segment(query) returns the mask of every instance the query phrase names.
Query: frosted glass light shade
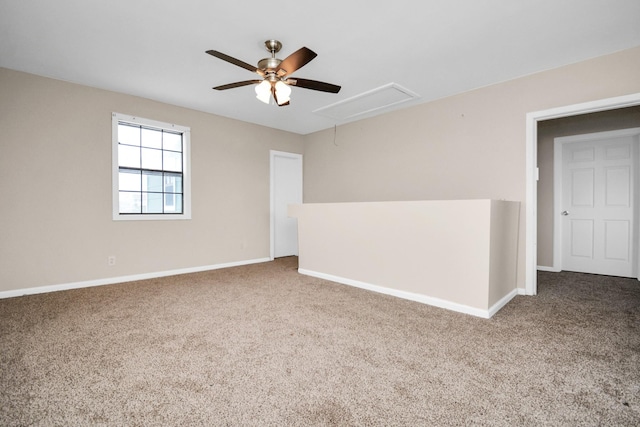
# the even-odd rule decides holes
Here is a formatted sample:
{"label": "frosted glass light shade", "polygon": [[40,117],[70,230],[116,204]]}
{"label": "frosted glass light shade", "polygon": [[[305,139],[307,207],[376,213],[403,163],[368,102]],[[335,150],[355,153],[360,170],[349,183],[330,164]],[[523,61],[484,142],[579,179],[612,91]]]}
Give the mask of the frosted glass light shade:
{"label": "frosted glass light shade", "polygon": [[264,80],[255,87],[256,97],[258,99],[266,104],[269,104],[271,93],[271,85],[269,81]]}
{"label": "frosted glass light shade", "polygon": [[288,85],[281,81],[278,81],[275,85],[276,95],[278,102],[279,106],[286,103],[290,100],[291,89]]}

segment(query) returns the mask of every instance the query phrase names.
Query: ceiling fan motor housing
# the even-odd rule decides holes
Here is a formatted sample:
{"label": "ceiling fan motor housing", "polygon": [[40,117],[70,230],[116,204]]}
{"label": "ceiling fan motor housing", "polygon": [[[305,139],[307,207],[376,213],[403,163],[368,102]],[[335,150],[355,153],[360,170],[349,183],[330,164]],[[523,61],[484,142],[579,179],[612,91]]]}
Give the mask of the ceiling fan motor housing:
{"label": "ceiling fan motor housing", "polygon": [[274,70],[278,69],[279,65],[283,61],[277,58],[273,57],[271,58],[267,58],[261,59],[258,63],[258,68],[264,71],[270,70]]}
{"label": "ceiling fan motor housing", "polygon": [[280,41],[271,39],[264,42],[266,50],[271,53],[271,58],[267,58],[261,59],[258,63],[258,68],[264,71],[272,71],[277,69],[282,61],[274,56],[279,50],[283,47]]}

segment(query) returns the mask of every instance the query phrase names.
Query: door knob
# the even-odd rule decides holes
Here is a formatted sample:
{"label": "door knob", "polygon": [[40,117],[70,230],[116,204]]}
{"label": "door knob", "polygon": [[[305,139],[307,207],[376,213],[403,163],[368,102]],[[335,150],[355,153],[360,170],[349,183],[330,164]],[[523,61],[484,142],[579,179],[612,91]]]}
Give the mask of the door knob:
{"label": "door knob", "polygon": [[561,214],[561,215],[566,216],[570,215],[569,214],[569,212],[565,210],[566,211],[562,211]]}

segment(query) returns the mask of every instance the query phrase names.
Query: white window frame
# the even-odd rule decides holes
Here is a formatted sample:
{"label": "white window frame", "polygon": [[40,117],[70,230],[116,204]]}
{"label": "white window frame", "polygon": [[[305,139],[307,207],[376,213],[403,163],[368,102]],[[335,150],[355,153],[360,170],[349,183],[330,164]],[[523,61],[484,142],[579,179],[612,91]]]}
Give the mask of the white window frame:
{"label": "white window frame", "polygon": [[[114,221],[141,220],[187,220],[191,219],[191,175],[190,152],[190,128],[183,126],[112,112],[112,213]],[[119,153],[118,146],[118,123],[123,122],[177,132],[181,132],[183,136],[183,151],[182,156],[183,166],[183,212],[179,214],[120,214],[119,209],[119,164],[118,157]]]}

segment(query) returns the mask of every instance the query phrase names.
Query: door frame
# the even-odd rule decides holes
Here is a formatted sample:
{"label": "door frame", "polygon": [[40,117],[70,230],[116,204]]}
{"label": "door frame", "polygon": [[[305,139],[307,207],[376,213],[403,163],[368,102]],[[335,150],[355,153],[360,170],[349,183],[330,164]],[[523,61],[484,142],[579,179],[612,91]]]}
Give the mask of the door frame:
{"label": "door frame", "polygon": [[539,171],[537,165],[537,148],[538,144],[537,127],[538,121],[553,119],[640,105],[640,93],[604,99],[527,113],[526,118],[526,165],[525,169],[526,179],[525,222],[525,295],[537,295],[537,183]]}
{"label": "door frame", "polygon": [[[554,205],[553,228],[553,264],[550,270],[558,272],[562,270],[563,266],[562,259],[562,244],[563,222],[559,220],[558,215],[563,206],[562,200],[563,194],[563,148],[565,144],[575,143],[606,138],[612,138],[628,136],[636,136],[640,135],[640,128],[628,128],[609,131],[605,131],[554,138]],[[634,257],[634,271],[637,271],[636,275],[640,280],[640,274],[636,268],[639,264],[638,241],[637,237],[638,221],[637,213],[639,201],[638,174],[640,164],[637,157],[633,159],[634,175],[635,179],[634,188],[635,195],[634,202],[634,223],[632,240]]]}
{"label": "door frame", "polygon": [[[275,189],[275,161],[276,157],[283,157],[293,159],[299,159],[303,167],[304,166],[303,159],[303,155],[298,153],[293,153],[274,150],[270,150],[270,260],[274,261],[275,257]],[[302,173],[300,177],[302,192],[301,197],[304,193],[303,178],[304,173],[302,167]]]}

